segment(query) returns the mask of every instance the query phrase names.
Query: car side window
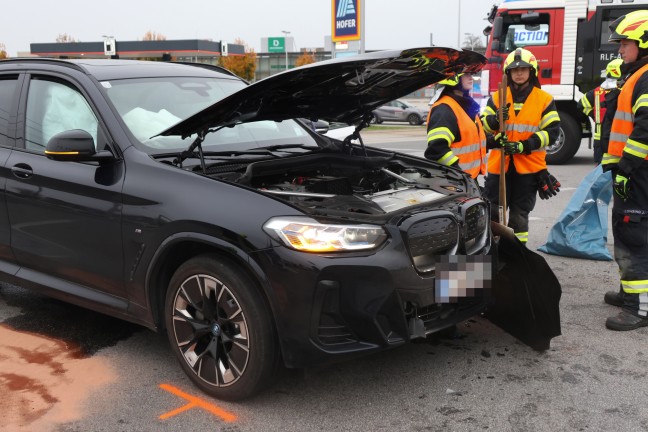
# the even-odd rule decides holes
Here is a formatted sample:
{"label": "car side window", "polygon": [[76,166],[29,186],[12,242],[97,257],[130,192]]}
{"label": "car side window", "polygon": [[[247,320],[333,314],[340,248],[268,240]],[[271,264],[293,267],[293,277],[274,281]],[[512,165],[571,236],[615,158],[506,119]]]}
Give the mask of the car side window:
{"label": "car side window", "polygon": [[32,79],[29,88],[27,106],[25,140],[27,149],[31,150],[42,151],[51,137],[61,132],[74,129],[86,130],[93,138],[97,146],[97,135],[98,121],[90,106],[82,94],[74,88],[63,83],[41,79]]}
{"label": "car side window", "polygon": [[15,100],[15,94],[17,87],[17,76],[11,76],[7,77],[0,77],[0,145],[8,145],[8,128],[10,115],[13,108],[13,104]]}

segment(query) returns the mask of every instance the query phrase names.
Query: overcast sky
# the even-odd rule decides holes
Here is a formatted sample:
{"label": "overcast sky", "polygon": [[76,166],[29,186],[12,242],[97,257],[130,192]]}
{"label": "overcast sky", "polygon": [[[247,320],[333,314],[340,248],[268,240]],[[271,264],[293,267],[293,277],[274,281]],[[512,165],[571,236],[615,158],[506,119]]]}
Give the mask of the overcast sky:
{"label": "overcast sky", "polygon": [[[75,0],[46,1],[42,0],[8,0],[3,10],[4,17],[0,30],[0,42],[5,44],[9,56],[16,56],[18,52],[29,51],[30,43],[43,43],[54,42],[59,34],[65,33],[82,42],[103,41],[102,35],[113,35],[119,44],[120,40],[140,40],[148,30],[164,35],[168,39],[200,39],[223,40],[232,43],[239,38],[258,53],[268,51],[260,46],[262,37],[282,36],[281,30],[290,31],[297,49],[324,47],[324,37],[331,34],[331,0],[114,0],[107,1]],[[429,45],[432,32],[434,44],[442,46],[456,46],[459,38],[463,44],[466,32],[481,36],[484,27],[488,24],[485,18],[490,7],[500,0],[365,0],[365,46],[366,50],[410,48]]]}

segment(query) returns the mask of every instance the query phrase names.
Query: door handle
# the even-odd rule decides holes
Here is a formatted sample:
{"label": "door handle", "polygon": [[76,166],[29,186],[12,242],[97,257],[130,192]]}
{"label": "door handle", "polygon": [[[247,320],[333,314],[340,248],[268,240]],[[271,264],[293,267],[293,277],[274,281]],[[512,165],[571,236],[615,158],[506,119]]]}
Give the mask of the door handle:
{"label": "door handle", "polygon": [[552,76],[552,68],[548,68],[546,69],[542,69],[541,72],[541,76],[544,78],[551,78]]}
{"label": "door handle", "polygon": [[31,167],[29,165],[22,163],[14,165],[11,169],[13,175],[19,178],[24,179],[31,177],[33,175],[33,171]]}

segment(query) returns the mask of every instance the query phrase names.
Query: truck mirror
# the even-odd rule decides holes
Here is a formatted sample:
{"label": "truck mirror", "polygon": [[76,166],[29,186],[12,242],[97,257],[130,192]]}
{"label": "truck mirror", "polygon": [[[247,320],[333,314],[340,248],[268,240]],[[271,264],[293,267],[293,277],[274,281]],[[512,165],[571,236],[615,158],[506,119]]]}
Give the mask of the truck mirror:
{"label": "truck mirror", "polygon": [[492,35],[493,39],[497,39],[497,40],[501,37],[503,24],[503,19],[500,15],[494,19],[493,26]]}

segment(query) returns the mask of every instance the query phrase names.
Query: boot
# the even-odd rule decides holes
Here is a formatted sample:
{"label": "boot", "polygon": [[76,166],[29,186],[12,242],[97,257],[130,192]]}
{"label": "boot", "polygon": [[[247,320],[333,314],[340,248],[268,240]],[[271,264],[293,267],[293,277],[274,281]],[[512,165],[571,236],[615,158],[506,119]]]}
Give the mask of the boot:
{"label": "boot", "polygon": [[624,310],[624,311],[619,312],[619,314],[615,316],[607,318],[606,323],[606,327],[609,329],[619,331],[624,331],[633,330],[642,327],[648,326],[648,317],[640,317],[632,314]]}
{"label": "boot", "polygon": [[604,298],[604,302],[607,304],[620,307],[623,306],[624,297],[623,292],[615,291],[609,291],[605,293]]}

